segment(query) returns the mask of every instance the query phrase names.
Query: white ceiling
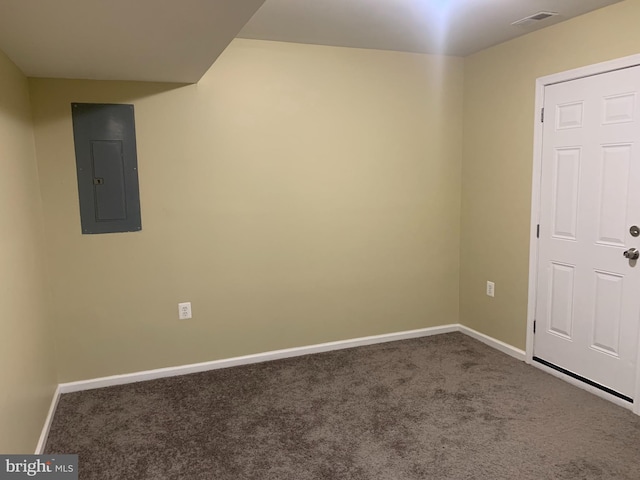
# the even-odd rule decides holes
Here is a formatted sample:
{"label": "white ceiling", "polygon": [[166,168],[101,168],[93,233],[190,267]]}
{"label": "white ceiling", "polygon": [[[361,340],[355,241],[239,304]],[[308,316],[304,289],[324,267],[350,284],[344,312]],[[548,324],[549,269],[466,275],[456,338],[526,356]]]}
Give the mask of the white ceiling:
{"label": "white ceiling", "polygon": [[265,0],[0,0],[0,47],[27,76],[46,77],[183,82],[188,83],[197,82]]}
{"label": "white ceiling", "polygon": [[[0,47],[27,76],[43,77],[154,81],[189,83],[197,82],[236,35],[247,38],[342,46],[457,55],[465,55],[523,34],[619,1],[615,0],[265,0],[127,0],[0,0]],[[526,29],[509,25],[514,21],[542,10],[557,11],[560,15]]]}
{"label": "white ceiling", "polygon": [[[610,4],[616,3],[621,0],[267,0],[242,30],[238,36],[248,38],[303,43],[454,55],[464,56],[527,33]],[[512,22],[544,10],[559,12],[559,16],[538,22],[535,26],[527,28],[511,26]]]}

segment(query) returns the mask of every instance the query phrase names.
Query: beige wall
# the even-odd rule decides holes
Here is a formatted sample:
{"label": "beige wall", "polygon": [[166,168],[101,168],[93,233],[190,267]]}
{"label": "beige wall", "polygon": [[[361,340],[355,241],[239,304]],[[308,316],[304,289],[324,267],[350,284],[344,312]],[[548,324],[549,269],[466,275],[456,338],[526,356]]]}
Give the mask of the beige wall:
{"label": "beige wall", "polygon": [[[460,180],[463,70],[462,59],[389,52],[236,39],[197,86],[174,87],[156,84],[31,79],[38,160],[43,181],[42,188],[57,328],[59,378],[62,382],[209,360],[309,344],[458,322]],[[69,103],[74,102],[129,102],[135,104],[143,227],[142,233],[81,235]],[[177,302],[193,301],[193,320],[177,321]]]}
{"label": "beige wall", "polygon": [[56,385],[54,366],[53,342],[47,310],[48,294],[45,283],[42,214],[27,80],[4,54],[0,51],[0,303],[2,310],[0,317],[0,453],[33,453]]}
{"label": "beige wall", "polygon": [[[462,202],[460,312],[462,323],[520,348],[525,348],[528,275],[529,232],[531,198],[535,81],[538,77],[640,52],[640,1],[634,0],[614,5],[480,52],[465,59],[464,116],[464,144],[462,186]],[[485,295],[486,280],[496,281],[496,297],[491,299]]]}

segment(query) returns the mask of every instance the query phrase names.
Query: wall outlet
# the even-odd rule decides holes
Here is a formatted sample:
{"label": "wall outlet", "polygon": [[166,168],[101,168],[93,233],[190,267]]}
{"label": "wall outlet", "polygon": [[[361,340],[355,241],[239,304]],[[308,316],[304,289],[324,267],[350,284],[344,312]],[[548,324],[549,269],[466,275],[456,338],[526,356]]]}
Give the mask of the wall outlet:
{"label": "wall outlet", "polygon": [[495,283],[490,281],[487,281],[486,288],[486,295],[490,297],[494,297],[495,295]]}
{"label": "wall outlet", "polygon": [[192,317],[191,306],[191,302],[184,302],[178,304],[179,315],[179,319],[183,320],[186,319],[191,319]]}

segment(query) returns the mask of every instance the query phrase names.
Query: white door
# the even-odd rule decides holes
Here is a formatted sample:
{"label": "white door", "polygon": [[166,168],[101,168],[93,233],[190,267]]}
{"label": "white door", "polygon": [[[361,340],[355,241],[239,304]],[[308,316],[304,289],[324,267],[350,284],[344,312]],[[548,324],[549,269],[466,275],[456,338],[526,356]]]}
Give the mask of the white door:
{"label": "white door", "polygon": [[630,226],[640,226],[640,67],[633,67],[545,87],[542,167],[535,339],[534,356],[609,389],[631,400],[634,394],[640,317],[640,262],[624,258],[623,253],[632,248],[640,249],[640,237],[630,234]]}

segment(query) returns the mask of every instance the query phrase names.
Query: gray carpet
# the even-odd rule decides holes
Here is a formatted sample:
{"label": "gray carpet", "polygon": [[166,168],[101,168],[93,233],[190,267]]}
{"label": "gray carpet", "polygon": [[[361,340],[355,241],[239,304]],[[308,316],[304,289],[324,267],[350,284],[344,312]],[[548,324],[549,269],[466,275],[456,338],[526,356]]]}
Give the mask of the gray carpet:
{"label": "gray carpet", "polygon": [[47,453],[80,453],[80,479],[140,480],[145,479],[288,480],[333,479],[349,480],[478,479],[640,479],[640,417],[496,351],[460,333],[444,335],[357,348],[147,382],[63,395],[58,406],[46,449]]}

